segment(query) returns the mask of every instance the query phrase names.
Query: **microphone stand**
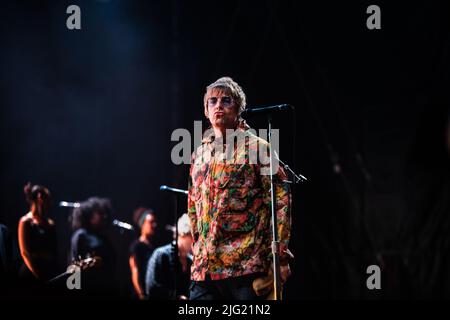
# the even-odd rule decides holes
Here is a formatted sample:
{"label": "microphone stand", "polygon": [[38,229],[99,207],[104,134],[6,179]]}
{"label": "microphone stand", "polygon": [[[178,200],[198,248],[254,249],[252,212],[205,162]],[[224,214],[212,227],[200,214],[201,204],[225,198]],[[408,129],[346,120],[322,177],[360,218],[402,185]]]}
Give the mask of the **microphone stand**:
{"label": "microphone stand", "polygon": [[177,287],[178,289],[177,280],[177,274],[179,265],[178,248],[178,218],[178,195],[175,195],[174,212],[174,218],[173,216],[175,229],[174,238],[172,242],[172,243],[174,247],[174,276],[174,293],[173,300],[177,300]]}
{"label": "microphone stand", "polygon": [[178,202],[179,198],[178,194],[179,193],[187,195],[189,193],[185,190],[184,190],[173,188],[163,185],[159,187],[161,191],[169,191],[175,193],[177,193],[175,196],[174,209],[174,217],[173,215],[174,223],[175,235],[172,244],[174,248],[174,268],[175,268],[173,277],[174,281],[174,295],[173,299],[177,301],[177,273],[179,272],[179,268],[178,245]]}
{"label": "microphone stand", "polygon": [[278,222],[276,213],[275,208],[275,197],[273,177],[273,160],[272,153],[273,155],[272,142],[272,119],[269,113],[267,117],[268,125],[268,138],[269,148],[270,170],[270,182],[271,204],[272,235],[272,243],[273,263],[274,285],[274,300],[281,300],[280,262],[279,261],[279,250],[278,227]]}
{"label": "microphone stand", "polygon": [[[268,138],[269,148],[270,170],[270,181],[271,203],[272,236],[273,269],[274,279],[274,300],[281,300],[281,281],[280,260],[280,248],[278,230],[278,222],[275,207],[275,194],[273,178],[274,173],[273,170],[273,154],[277,159],[284,167],[287,170],[294,176],[294,183],[299,183],[300,182],[307,181],[306,177],[300,174],[296,174],[288,165],[281,161],[272,146],[272,119],[269,113],[267,117],[268,125]],[[293,183],[292,181],[282,181],[288,183]]]}
{"label": "microphone stand", "polygon": [[281,160],[276,152],[275,150],[274,153],[274,154],[278,162],[280,162],[285,170],[290,172],[293,176],[295,181],[285,180],[283,182],[289,183],[293,184],[292,183],[296,184],[300,182],[306,182],[307,180],[308,179],[304,176],[300,174],[296,174],[288,165]]}

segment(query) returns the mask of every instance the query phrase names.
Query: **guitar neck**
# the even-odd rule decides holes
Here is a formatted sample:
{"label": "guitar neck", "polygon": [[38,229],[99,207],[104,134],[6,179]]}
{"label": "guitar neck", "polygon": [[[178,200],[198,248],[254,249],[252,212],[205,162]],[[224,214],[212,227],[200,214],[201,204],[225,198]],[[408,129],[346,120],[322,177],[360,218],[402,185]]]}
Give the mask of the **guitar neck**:
{"label": "guitar neck", "polygon": [[71,273],[66,271],[47,281],[47,284],[49,284],[53,283],[66,276],[67,275],[71,274]]}

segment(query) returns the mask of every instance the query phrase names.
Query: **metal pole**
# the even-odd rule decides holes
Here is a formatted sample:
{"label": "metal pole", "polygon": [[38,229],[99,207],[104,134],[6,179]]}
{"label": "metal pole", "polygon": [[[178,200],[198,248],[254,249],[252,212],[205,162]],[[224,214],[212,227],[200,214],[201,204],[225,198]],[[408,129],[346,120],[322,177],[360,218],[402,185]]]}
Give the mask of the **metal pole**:
{"label": "metal pole", "polygon": [[281,300],[281,286],[280,273],[279,250],[278,227],[277,217],[275,208],[276,204],[275,199],[275,194],[273,178],[274,173],[273,170],[273,165],[272,132],[271,133],[272,127],[271,118],[269,114],[268,119],[268,128],[269,126],[268,135],[269,148],[270,166],[270,180],[271,202],[272,228],[272,232],[273,238],[272,242],[273,264],[274,286],[274,300]]}

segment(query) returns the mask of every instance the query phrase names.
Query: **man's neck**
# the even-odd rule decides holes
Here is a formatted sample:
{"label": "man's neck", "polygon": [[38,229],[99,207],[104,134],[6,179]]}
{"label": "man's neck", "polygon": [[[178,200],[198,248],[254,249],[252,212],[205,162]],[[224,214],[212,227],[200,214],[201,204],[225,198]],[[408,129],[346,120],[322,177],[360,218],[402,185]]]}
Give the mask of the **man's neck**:
{"label": "man's neck", "polygon": [[40,223],[43,219],[42,210],[35,205],[33,205],[30,211],[31,213],[31,215],[36,221]]}
{"label": "man's neck", "polygon": [[150,238],[144,235],[141,235],[139,239],[141,242],[148,244],[150,244]]}
{"label": "man's neck", "polygon": [[226,129],[221,127],[213,127],[214,134],[215,140],[220,139],[225,139],[226,135]]}
{"label": "man's neck", "polygon": [[222,143],[226,143],[226,139],[227,135],[226,132],[227,130],[231,130],[233,131],[237,129],[237,126],[233,128],[213,127],[214,135],[216,141],[222,141]]}

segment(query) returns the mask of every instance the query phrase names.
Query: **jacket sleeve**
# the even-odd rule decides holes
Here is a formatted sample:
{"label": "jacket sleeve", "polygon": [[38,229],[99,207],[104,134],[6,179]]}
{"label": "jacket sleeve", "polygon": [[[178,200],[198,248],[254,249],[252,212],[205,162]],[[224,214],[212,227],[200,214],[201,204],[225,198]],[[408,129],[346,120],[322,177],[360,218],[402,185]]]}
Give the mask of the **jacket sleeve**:
{"label": "jacket sleeve", "polygon": [[191,231],[192,236],[195,242],[198,238],[197,219],[195,201],[195,194],[193,177],[192,177],[195,159],[195,152],[194,152],[191,159],[191,163],[190,167],[188,185],[188,196],[187,213],[190,219]]}

